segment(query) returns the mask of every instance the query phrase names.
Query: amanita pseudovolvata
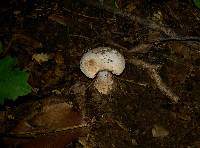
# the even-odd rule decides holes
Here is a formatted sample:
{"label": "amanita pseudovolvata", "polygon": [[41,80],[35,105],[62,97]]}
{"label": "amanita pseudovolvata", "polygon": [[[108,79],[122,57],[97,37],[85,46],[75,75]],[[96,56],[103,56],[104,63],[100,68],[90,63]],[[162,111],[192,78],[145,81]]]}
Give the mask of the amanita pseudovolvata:
{"label": "amanita pseudovolvata", "polygon": [[81,70],[86,76],[90,78],[94,78],[96,75],[96,79],[94,83],[95,88],[101,93],[104,94],[109,94],[113,88],[113,84],[114,82],[112,78],[112,74],[119,75],[122,73],[125,67],[125,60],[122,54],[121,54],[116,50],[109,47],[99,47],[89,51],[83,55],[80,61],[80,68]]}

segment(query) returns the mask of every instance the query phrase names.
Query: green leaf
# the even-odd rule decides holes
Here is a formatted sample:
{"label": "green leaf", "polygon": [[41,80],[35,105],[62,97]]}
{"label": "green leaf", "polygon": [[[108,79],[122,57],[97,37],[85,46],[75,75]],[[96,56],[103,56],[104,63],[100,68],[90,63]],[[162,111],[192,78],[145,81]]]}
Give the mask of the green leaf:
{"label": "green leaf", "polygon": [[1,105],[4,101],[4,99],[9,99],[16,100],[18,96],[23,96],[31,92],[31,86],[27,83],[29,75],[24,71],[22,71],[15,67],[16,63],[16,59],[12,58],[9,56],[6,57],[0,60],[0,103]]}
{"label": "green leaf", "polygon": [[193,0],[194,3],[196,7],[200,9],[200,0]]}

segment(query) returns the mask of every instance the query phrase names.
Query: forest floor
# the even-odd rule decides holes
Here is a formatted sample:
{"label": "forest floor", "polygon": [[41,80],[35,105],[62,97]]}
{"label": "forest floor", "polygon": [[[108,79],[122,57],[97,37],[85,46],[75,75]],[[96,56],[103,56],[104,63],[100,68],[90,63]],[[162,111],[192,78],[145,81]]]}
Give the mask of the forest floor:
{"label": "forest floor", "polygon": [[[121,148],[140,147],[165,148],[169,147],[192,148],[200,147],[200,10],[189,0],[173,0],[169,1],[145,0],[132,1],[128,0],[109,0],[100,2],[93,0],[78,0],[74,1],[66,0],[62,1],[54,0],[48,2],[36,0],[18,1],[12,0],[0,5],[0,41],[6,49],[0,58],[10,55],[17,58],[17,66],[29,72],[29,78],[28,82],[32,88],[32,92],[28,95],[19,97],[16,101],[6,100],[0,111],[0,121],[1,145],[7,147],[36,147],[97,148]],[[126,63],[125,71],[119,76],[113,76],[117,87],[108,95],[101,95],[93,86],[94,80],[86,77],[80,70],[79,63],[83,54],[89,50],[100,46],[110,47],[116,49],[124,55]]]}

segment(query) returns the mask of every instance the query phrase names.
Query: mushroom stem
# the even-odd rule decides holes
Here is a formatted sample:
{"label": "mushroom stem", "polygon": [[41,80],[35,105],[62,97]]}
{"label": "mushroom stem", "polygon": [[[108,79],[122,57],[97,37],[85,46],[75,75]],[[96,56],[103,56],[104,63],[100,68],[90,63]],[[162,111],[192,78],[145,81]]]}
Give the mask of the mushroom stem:
{"label": "mushroom stem", "polygon": [[95,88],[101,93],[106,95],[112,90],[113,86],[113,82],[114,82],[112,78],[112,73],[107,71],[100,71],[98,74],[96,79],[94,83]]}

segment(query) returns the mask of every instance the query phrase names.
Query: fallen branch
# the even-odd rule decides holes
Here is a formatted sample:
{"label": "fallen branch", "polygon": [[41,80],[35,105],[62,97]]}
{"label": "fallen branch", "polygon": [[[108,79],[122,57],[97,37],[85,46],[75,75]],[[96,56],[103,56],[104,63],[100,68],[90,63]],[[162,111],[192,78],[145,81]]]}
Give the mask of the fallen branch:
{"label": "fallen branch", "polygon": [[144,69],[146,69],[148,73],[155,82],[157,86],[160,90],[161,92],[167,96],[175,103],[177,103],[179,99],[179,97],[175,94],[174,94],[170,88],[166,86],[166,85],[162,80],[162,79],[158,73],[158,69],[161,67],[158,65],[152,65],[141,60],[134,57],[135,58],[130,59],[129,61],[130,63],[143,68]]}
{"label": "fallen branch", "polygon": [[[168,36],[173,37],[173,36],[177,36],[177,34],[169,27],[165,25],[162,25],[158,24],[151,20],[146,18],[144,19],[140,17],[134,15],[130,13],[125,12],[118,9],[115,9],[115,11],[112,7],[108,6],[105,6],[104,4],[103,9],[105,11],[107,11],[114,14],[115,15],[119,15],[121,17],[126,17],[133,21],[145,26],[151,29],[155,30],[159,30]],[[96,20],[100,20],[105,21],[105,18],[98,17],[94,17],[86,15],[81,13],[75,12],[69,9],[65,8],[63,8],[63,10],[69,13],[86,18]],[[96,7],[98,7],[99,6],[95,3],[91,3]],[[113,18],[108,19],[111,21],[111,20],[115,21],[115,19]]]}

